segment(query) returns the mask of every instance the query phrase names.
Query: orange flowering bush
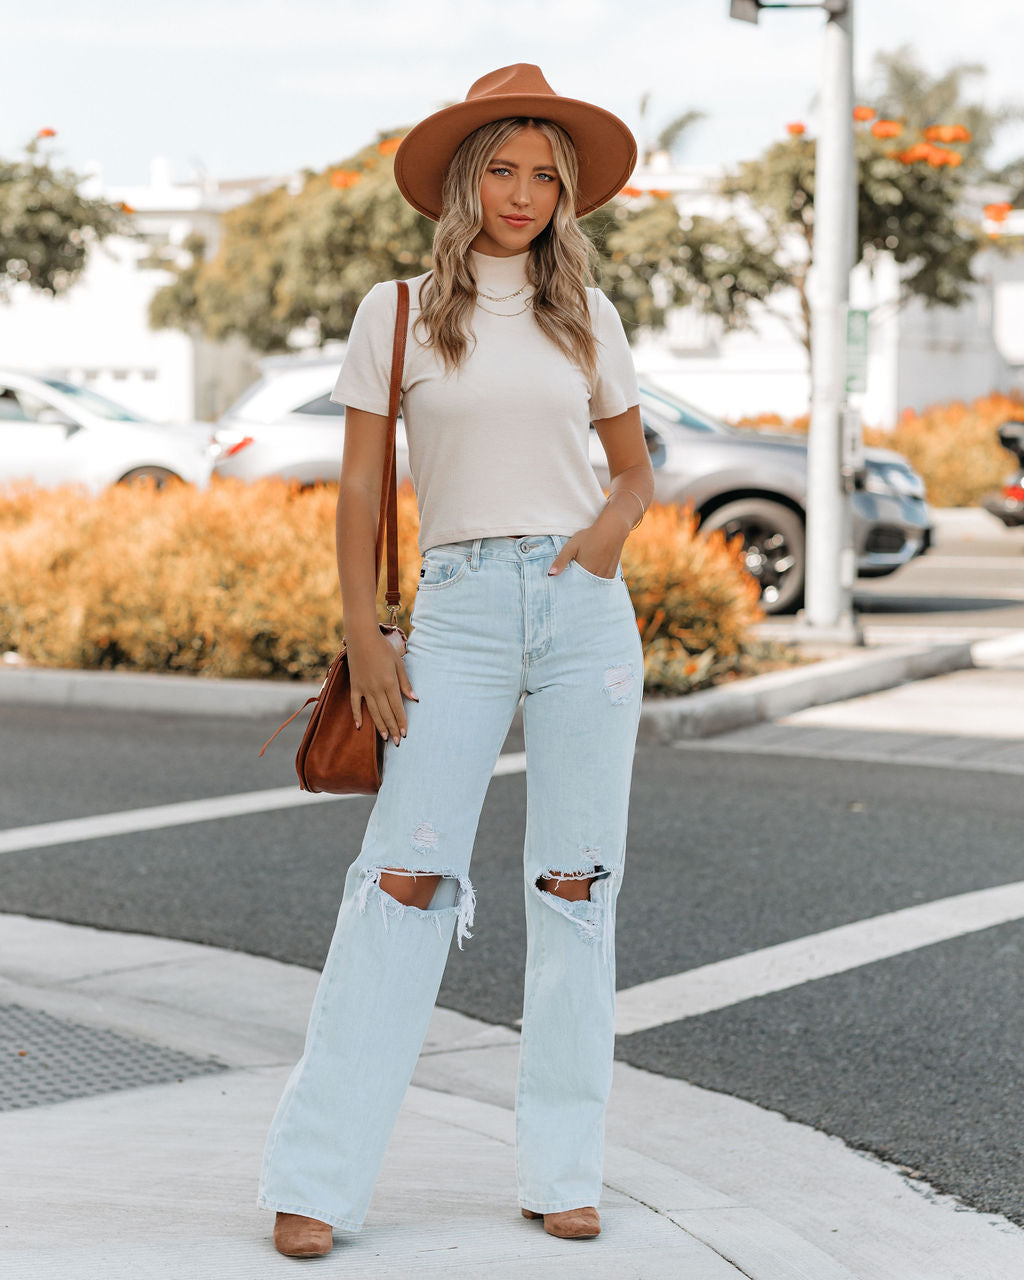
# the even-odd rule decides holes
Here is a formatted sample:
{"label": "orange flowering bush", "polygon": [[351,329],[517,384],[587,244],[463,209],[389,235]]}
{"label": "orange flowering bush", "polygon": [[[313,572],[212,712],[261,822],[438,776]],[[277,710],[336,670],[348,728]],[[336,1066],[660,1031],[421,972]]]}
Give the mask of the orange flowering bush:
{"label": "orange flowering bush", "polygon": [[896,450],[905,456],[924,479],[929,501],[939,507],[975,506],[986,492],[1000,486],[1005,476],[1014,469],[1014,458],[998,444],[996,429],[1006,419],[1024,417],[1024,396],[993,393],[976,399],[969,405],[959,401],[930,407],[920,413],[906,411],[893,431],[870,428],[865,431],[865,443]]}
{"label": "orange flowering bush", "polygon": [[[1005,419],[1024,419],[1024,396],[996,393],[975,399],[969,406],[961,402],[934,405],[919,413],[907,409],[893,430],[868,426],[864,432],[865,444],[890,449],[903,454],[924,479],[929,502],[938,507],[976,506],[985,493],[1001,485],[1006,474],[1014,470],[1014,458],[998,444],[996,429]],[[806,433],[810,422],[807,414],[788,420],[772,412],[733,420],[732,425],[767,430],[782,430]]]}
{"label": "orange flowering bush", "polygon": [[[73,488],[50,491],[24,488],[0,492],[0,646],[40,666],[184,672],[220,677],[319,678],[341,643],[344,625],[333,550],[337,486],[301,489],[270,480],[249,485],[219,479],[204,493],[182,484],[156,490],[149,485],[116,486],[93,498]],[[745,671],[752,649],[747,629],[760,618],[756,585],[740,564],[738,544],[730,548],[721,533],[697,536],[692,513],[656,504],[625,544],[622,558],[645,648],[646,687],[676,693]],[[408,482],[399,491],[400,624],[408,630],[420,564],[415,496]],[[378,616],[386,618],[382,573]]]}
{"label": "orange flowering bush", "polygon": [[622,552],[623,571],[628,584],[644,648],[645,689],[677,692],[702,687],[741,671],[751,644],[750,627],[763,619],[757,583],[742,566],[740,539],[729,543],[720,530],[706,536],[698,534],[693,510],[674,505],[653,503],[639,528],[627,539]]}
{"label": "orange flowering bush", "polygon": [[807,434],[810,422],[810,415],[806,413],[786,420],[776,412],[763,412],[755,415],[746,415],[726,420],[730,425],[740,428],[761,430],[784,433]]}

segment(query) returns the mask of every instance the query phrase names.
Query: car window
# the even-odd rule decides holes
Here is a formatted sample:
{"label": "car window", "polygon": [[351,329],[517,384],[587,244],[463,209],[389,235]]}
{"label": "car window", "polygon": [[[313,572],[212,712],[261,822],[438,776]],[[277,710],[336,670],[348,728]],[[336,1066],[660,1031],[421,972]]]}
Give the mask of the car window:
{"label": "car window", "polygon": [[18,395],[12,388],[0,387],[0,419],[21,421],[32,420],[31,416],[27,413]]}
{"label": "car window", "polygon": [[87,388],[61,380],[48,378],[43,380],[48,386],[64,395],[72,398],[84,408],[95,415],[112,421],[145,422],[143,418],[104,396]]}
{"label": "car window", "polygon": [[[641,418],[645,443],[652,460],[653,466],[662,466],[666,457],[666,435],[670,434],[668,426],[663,419],[659,421],[657,417],[648,406],[644,405],[641,409]],[[596,428],[592,422],[589,431],[596,437]]]}
{"label": "car window", "polygon": [[345,406],[330,400],[330,393],[326,393],[292,410],[296,413],[331,416],[344,416]]}
{"label": "car window", "polygon": [[23,421],[38,421],[42,412],[51,407],[45,401],[29,392],[23,390],[19,390],[0,384],[0,420]]}
{"label": "car window", "polygon": [[[263,391],[267,384],[266,378],[261,378],[249,386],[226,410],[226,416],[245,418],[250,417],[242,411],[257,394]],[[256,421],[261,420],[256,417]]]}
{"label": "car window", "polygon": [[672,423],[691,429],[707,433],[720,433],[729,431],[727,427],[709,415],[701,413],[661,388],[646,383],[640,386],[641,403]]}

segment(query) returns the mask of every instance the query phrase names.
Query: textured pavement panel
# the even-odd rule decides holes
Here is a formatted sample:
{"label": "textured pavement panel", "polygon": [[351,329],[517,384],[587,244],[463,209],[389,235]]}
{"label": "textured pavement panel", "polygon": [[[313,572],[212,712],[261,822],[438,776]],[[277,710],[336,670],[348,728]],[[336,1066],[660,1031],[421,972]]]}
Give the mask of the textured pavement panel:
{"label": "textured pavement panel", "polygon": [[202,1059],[162,1046],[122,1035],[107,1029],[73,1022],[15,1004],[0,1004],[0,1112],[50,1104],[114,1091],[170,1082],[226,1070],[226,1066],[211,1059]]}

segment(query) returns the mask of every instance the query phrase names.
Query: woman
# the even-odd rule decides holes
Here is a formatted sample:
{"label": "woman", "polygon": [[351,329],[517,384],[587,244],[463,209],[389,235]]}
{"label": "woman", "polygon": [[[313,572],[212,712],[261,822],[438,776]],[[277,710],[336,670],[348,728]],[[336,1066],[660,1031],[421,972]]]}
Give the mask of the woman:
{"label": "woman", "polygon": [[[413,278],[402,403],[420,515],[422,564],[405,659],[378,630],[373,570],[397,292],[394,282],[377,284],[360,304],[333,397],[347,409],[336,540],[356,719],[368,714],[387,741],[382,782],[358,857],[348,872],[338,922],[311,1014],[304,1054],[288,1081],[268,1137],[258,1204],[276,1210],[275,1247],[293,1257],[329,1253],[332,1226],[358,1231],[432,1013],[453,933],[468,939],[475,903],[468,865],[485,791],[514,713],[523,695],[528,795],[525,870],[528,947],[516,1107],[518,1192],[524,1217],[542,1217],[548,1233],[573,1238],[598,1235],[605,1106],[611,1079],[614,1027],[614,912],[623,869],[630,778],[642,693],[642,649],[619,557],[624,540],[653,497],[653,479],[639,415],[635,374],[618,314],[601,291],[587,286],[592,248],[575,221],[620,190],[636,163],[635,141],[623,122],[598,107],[556,95],[535,66],[518,63],[477,80],[464,101],[434,114],[407,134],[396,155],[396,180],[407,201],[437,222],[432,272]],[[591,420],[608,456],[611,484],[607,501],[587,459]]]}

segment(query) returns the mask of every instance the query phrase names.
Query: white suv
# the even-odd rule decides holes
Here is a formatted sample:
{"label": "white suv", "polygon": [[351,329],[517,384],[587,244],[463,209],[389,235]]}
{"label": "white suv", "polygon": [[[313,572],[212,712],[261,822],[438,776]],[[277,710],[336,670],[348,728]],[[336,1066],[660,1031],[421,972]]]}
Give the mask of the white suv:
{"label": "white suv", "polygon": [[[339,479],[344,441],[344,407],[328,399],[342,362],[342,353],[335,358],[268,357],[260,361],[262,377],[228,408],[216,424],[215,437],[218,447],[217,474],[234,476],[247,481],[271,477],[308,484]],[[401,417],[396,427],[396,465],[399,484],[409,476],[407,439]]]}
{"label": "white suv", "polygon": [[112,484],[150,475],[158,485],[170,479],[181,479],[202,488],[209,483],[216,448],[210,424],[196,423],[179,426],[151,423],[96,392],[56,377],[0,368],[0,485],[23,481],[47,488],[76,483],[95,493]]}

